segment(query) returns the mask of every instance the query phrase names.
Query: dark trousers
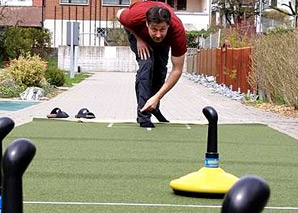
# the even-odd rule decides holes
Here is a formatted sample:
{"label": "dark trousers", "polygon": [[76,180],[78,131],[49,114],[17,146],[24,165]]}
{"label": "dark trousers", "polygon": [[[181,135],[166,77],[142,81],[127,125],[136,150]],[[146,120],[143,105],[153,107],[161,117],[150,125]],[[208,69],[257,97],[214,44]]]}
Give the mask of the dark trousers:
{"label": "dark trousers", "polygon": [[[138,64],[139,68],[136,75],[135,88],[137,100],[137,122],[144,122],[149,121],[151,116],[151,112],[140,112],[140,111],[150,97],[157,93],[164,83],[166,78],[167,72],[167,66],[169,54],[169,46],[160,46],[152,47],[153,51],[150,50],[150,57],[145,60],[140,60],[142,59],[138,56],[137,47],[137,43],[136,39],[132,34],[128,33],[128,37],[130,44],[130,49],[134,52],[136,56],[136,60]],[[159,110],[159,102],[156,109]]]}

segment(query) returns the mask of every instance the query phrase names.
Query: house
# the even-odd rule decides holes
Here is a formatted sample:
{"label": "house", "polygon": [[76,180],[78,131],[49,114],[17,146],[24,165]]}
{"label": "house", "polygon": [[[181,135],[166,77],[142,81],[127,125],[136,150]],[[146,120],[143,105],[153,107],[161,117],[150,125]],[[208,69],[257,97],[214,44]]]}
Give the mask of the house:
{"label": "house", "polygon": [[43,27],[43,15],[42,0],[23,0],[19,1],[15,0],[0,0],[0,26],[12,26],[33,27],[39,28]]}
{"label": "house", "polygon": [[[79,22],[79,41],[81,46],[102,46],[105,35],[108,28],[117,28],[121,27],[119,22],[116,19],[116,12],[121,8],[128,7],[133,2],[138,0],[52,0],[0,0],[2,9],[11,11],[8,19],[8,15],[5,19],[0,18],[0,25],[12,25],[38,27],[44,27],[50,30],[52,37],[52,46],[57,47],[60,45],[66,45],[67,31],[67,22]],[[196,30],[207,29],[210,24],[210,10],[211,0],[160,0],[167,3],[173,7],[176,13],[185,25],[186,30]]]}
{"label": "house", "polygon": [[[264,16],[264,11],[268,12],[273,10],[272,7],[284,10],[291,14],[292,12],[289,7],[289,1],[295,9],[295,0],[238,0],[233,0],[229,2],[222,0],[213,0],[211,5],[212,11],[212,20],[213,24],[217,25],[225,26],[237,26],[239,30],[239,28],[247,29],[253,26],[257,29],[254,30],[259,33],[267,32],[267,29],[277,26],[284,25],[281,22],[273,19],[269,19]],[[294,15],[288,19],[294,21]]]}

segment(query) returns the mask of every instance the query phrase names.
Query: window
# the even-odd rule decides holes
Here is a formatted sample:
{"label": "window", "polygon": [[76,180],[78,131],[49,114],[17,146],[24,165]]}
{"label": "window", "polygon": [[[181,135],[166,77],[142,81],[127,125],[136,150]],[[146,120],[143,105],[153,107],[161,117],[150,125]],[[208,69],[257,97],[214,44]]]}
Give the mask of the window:
{"label": "window", "polygon": [[60,3],[62,4],[66,4],[81,5],[88,5],[89,1],[87,0],[61,0]]}
{"label": "window", "polygon": [[125,6],[129,6],[130,4],[130,0],[103,0],[103,3],[101,3],[105,6],[119,6],[117,5]]}
{"label": "window", "polygon": [[106,37],[107,36],[107,32],[106,28],[97,28],[97,36],[100,37]]}
{"label": "window", "polygon": [[[175,9],[173,10],[186,10],[186,0],[157,0],[158,1],[167,3],[169,5]],[[155,1],[157,1],[155,0],[153,0]]]}
{"label": "window", "polygon": [[179,10],[186,10],[186,0],[177,0],[177,2],[176,9]]}
{"label": "window", "polygon": [[271,6],[276,7],[277,7],[277,0],[271,0]]}
{"label": "window", "polygon": [[0,5],[13,6],[32,6],[33,4],[33,0],[0,0]]}

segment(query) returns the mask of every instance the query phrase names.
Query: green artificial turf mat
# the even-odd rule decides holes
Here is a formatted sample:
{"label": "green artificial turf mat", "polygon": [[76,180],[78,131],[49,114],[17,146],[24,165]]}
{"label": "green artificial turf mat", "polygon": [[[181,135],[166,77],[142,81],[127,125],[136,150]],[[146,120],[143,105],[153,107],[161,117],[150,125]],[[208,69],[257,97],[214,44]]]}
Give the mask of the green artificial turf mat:
{"label": "green artificial turf mat", "polygon": [[[83,123],[42,119],[36,119],[32,122],[15,128],[4,141],[4,149],[12,141],[18,138],[28,138],[36,145],[37,151],[35,156],[24,175],[23,180],[24,201],[57,202],[112,203],[130,203],[190,205],[207,205],[218,206],[222,205],[222,199],[213,199],[186,197],[174,195],[169,186],[170,181],[200,169],[203,165],[207,142],[207,125],[157,124],[155,128],[150,131],[131,123],[114,124],[110,128],[108,123]],[[255,174],[265,179],[271,188],[271,194],[268,206],[284,206],[297,207],[298,188],[296,182],[298,178],[298,145],[297,140],[276,131],[264,125],[244,124],[240,125],[218,125],[218,150],[220,157],[220,168],[239,177],[249,174]],[[24,212],[148,212],[220,212],[220,208],[164,207],[101,205],[74,205],[24,204]],[[277,210],[267,209],[263,212],[288,212],[285,210]]]}

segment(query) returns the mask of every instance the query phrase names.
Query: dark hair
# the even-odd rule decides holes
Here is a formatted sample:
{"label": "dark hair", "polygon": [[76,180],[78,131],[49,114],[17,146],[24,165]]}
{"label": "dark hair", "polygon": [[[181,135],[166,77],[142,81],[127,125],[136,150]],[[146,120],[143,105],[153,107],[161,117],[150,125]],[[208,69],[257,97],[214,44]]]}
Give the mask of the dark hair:
{"label": "dark hair", "polygon": [[169,10],[163,7],[158,6],[154,6],[146,12],[146,19],[148,23],[148,24],[153,23],[157,23],[166,22],[169,26],[170,24],[171,18],[171,14]]}

